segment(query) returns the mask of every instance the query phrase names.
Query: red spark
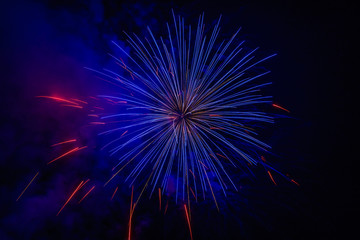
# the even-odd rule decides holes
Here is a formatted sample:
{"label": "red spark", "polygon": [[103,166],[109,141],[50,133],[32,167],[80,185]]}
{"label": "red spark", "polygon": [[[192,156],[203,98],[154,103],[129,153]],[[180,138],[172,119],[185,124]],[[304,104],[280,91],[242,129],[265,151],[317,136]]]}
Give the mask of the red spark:
{"label": "red spark", "polygon": [[77,147],[69,151],[54,159],[47,163],[47,165],[48,165],[53,162],[72,153],[78,151],[87,147],[88,146],[85,146],[81,147]]}
{"label": "red spark", "polygon": [[85,185],[85,184],[88,180],[84,183],[84,181],[81,181],[77,188],[76,188],[70,196],[65,203],[58,212],[56,216],[58,216],[60,213],[68,203],[73,197],[80,188]]}
{"label": "red spark", "polygon": [[300,184],[293,179],[291,179],[291,183],[292,182],[298,186],[300,186]]}
{"label": "red spark", "polygon": [[194,174],[190,168],[189,170],[192,175],[193,175],[194,179],[196,179],[195,175]]}
{"label": "red spark", "polygon": [[118,188],[117,186],[113,194],[112,195],[111,199],[110,200],[112,201],[118,189]]}
{"label": "red spark", "polygon": [[189,229],[191,240],[193,239],[191,226],[188,212],[186,205],[185,203],[184,206],[186,216]]}
{"label": "red spark", "polygon": [[221,130],[225,128],[217,127],[210,127],[211,130],[216,130],[218,129]]}
{"label": "red spark", "polygon": [[194,197],[197,203],[197,198],[194,192],[190,186],[190,190]]}
{"label": "red spark", "polygon": [[167,203],[165,207],[164,214],[165,215],[167,211],[169,202],[169,200],[167,200]]}
{"label": "red spark", "polygon": [[272,106],[276,108],[278,108],[287,112],[290,113],[290,111],[289,110],[278,105],[273,103]]}
{"label": "red spark", "polygon": [[228,158],[218,153],[215,154],[225,159],[229,159]]}
{"label": "red spark", "polygon": [[67,140],[62,142],[56,143],[50,146],[52,147],[60,145],[67,143],[78,141],[75,139],[69,139],[71,140]]}
{"label": "red spark", "polygon": [[161,211],[161,188],[158,188],[159,198],[159,211]]}
{"label": "red spark", "polygon": [[77,105],[79,104],[73,101],[68,100],[63,98],[51,96],[37,96],[35,97],[42,98],[46,98],[51,99],[56,101],[65,102],[69,103],[73,105]]}
{"label": "red spark", "polygon": [[82,100],[71,98],[71,100],[75,100],[74,101],[86,104],[89,104],[87,102]]}
{"label": "red spark", "polygon": [[271,180],[274,184],[275,185],[277,185],[276,182],[275,182],[273,177],[269,170],[267,172]]}
{"label": "red spark", "polygon": [[88,124],[95,125],[105,125],[105,122],[91,122]]}
{"label": "red spark", "polygon": [[84,107],[77,105],[71,105],[67,104],[63,104],[60,106],[70,107],[82,109]]}
{"label": "red spark", "polygon": [[81,199],[78,203],[79,204],[84,200],[86,196],[88,196],[91,191],[96,187],[94,185]]}

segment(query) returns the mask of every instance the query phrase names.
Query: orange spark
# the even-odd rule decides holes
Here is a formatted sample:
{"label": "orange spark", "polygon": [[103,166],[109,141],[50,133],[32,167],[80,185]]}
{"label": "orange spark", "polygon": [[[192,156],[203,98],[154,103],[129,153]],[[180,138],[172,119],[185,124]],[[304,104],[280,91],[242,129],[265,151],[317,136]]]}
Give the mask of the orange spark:
{"label": "orange spark", "polygon": [[36,177],[37,177],[39,173],[38,171],[28,184],[25,188],[21,193],[17,199],[16,200],[17,202],[20,198],[31,184]]}
{"label": "orange spark", "polygon": [[58,212],[56,216],[58,216],[63,209],[68,203],[79,189],[84,185],[85,185],[86,181],[84,184],[84,181],[81,181],[81,182],[78,186],[73,192],[70,196],[65,203]]}
{"label": "orange spark", "polygon": [[275,182],[273,177],[269,170],[267,172],[270,178],[274,184],[275,185],[277,185],[276,182]]}
{"label": "orange spark", "polygon": [[77,147],[69,151],[54,159],[47,163],[47,165],[48,165],[53,162],[72,153],[78,151],[87,147],[88,146],[84,146],[80,148],[78,147]]}
{"label": "orange spark", "polygon": [[116,187],[116,188],[113,194],[112,193],[111,201],[112,201],[118,189],[118,187]]}
{"label": "orange spark", "polygon": [[186,205],[185,203],[184,206],[184,207],[186,215],[188,225],[190,234],[191,240],[193,239],[191,226],[188,212]]}
{"label": "orange spark", "polygon": [[289,110],[278,105],[273,103],[272,106],[278,108],[287,112],[290,113],[290,111]]}
{"label": "orange spark", "polygon": [[49,96],[37,96],[35,97],[42,98],[46,98],[51,99],[56,101],[65,102],[75,105],[78,105],[78,103],[76,103],[76,102],[61,98],[57,97]]}
{"label": "orange spark", "polygon": [[56,143],[50,146],[52,147],[67,143],[78,141],[76,139],[72,139],[70,140],[65,141],[57,143]]}
{"label": "orange spark", "polygon": [[215,114],[211,114],[208,116],[213,117],[221,117],[221,115]]}
{"label": "orange spark", "polygon": [[265,162],[266,162],[266,160],[264,156],[261,156],[261,160]]}
{"label": "orange spark", "polygon": [[88,196],[91,191],[96,187],[94,185],[81,199],[78,203],[79,204],[84,200],[86,196]]}

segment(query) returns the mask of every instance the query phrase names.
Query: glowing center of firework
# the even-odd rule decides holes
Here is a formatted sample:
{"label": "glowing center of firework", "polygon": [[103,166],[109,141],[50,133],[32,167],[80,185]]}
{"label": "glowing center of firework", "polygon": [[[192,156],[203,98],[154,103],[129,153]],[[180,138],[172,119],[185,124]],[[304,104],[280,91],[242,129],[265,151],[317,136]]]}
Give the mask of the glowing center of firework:
{"label": "glowing center of firework", "polygon": [[188,111],[178,110],[172,113],[174,120],[176,123],[180,123],[184,121],[190,120],[191,112]]}

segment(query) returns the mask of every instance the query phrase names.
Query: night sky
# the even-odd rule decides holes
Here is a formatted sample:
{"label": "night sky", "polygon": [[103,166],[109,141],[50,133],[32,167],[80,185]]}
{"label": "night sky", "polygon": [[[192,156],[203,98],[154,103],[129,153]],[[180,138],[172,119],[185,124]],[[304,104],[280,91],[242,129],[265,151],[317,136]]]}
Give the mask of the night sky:
{"label": "night sky", "polygon": [[[272,72],[266,79],[273,83],[269,90],[275,102],[290,110],[289,114],[276,110],[282,117],[277,118],[271,130],[264,133],[264,140],[273,147],[270,159],[279,171],[290,174],[300,185],[291,184],[277,176],[278,185],[274,187],[265,172],[255,171],[258,176],[251,180],[237,179],[242,187],[239,192],[230,191],[228,198],[219,198],[220,214],[216,209],[211,199],[192,205],[192,227],[194,239],[338,239],[355,238],[358,225],[359,207],[356,201],[359,190],[356,146],[357,142],[355,117],[358,109],[355,105],[357,76],[350,71],[356,69],[353,39],[356,34],[355,17],[355,4],[335,1],[263,1],[163,1],[74,1],[26,1],[2,3],[0,9],[1,54],[0,101],[1,122],[0,129],[0,239],[126,239],[130,202],[130,191],[127,185],[122,185],[121,178],[107,188],[99,188],[82,204],[69,204],[58,217],[56,213],[81,179],[91,177],[94,184],[100,185],[110,177],[113,160],[97,147],[104,142],[96,137],[96,130],[86,126],[86,115],[74,109],[60,108],[54,103],[34,97],[41,95],[55,95],[82,98],[99,94],[117,92],[116,88],[99,80],[84,67],[100,68],[112,65],[108,53],[115,51],[111,41],[125,42],[124,31],[142,35],[148,25],[158,36],[166,32],[165,23],[171,21],[171,9],[184,17],[186,22],[194,24],[201,13],[205,12],[205,22],[211,25],[222,15],[221,38],[228,38],[241,26],[240,39],[246,40],[249,47],[259,47],[263,56],[277,52],[277,56],[263,65]],[[187,225],[182,206],[170,202],[166,216],[158,211],[158,200],[156,196],[150,199],[146,196],[135,212],[133,223],[133,239],[190,239]],[[45,163],[65,151],[61,149],[54,150],[50,145],[75,135],[88,147],[84,152],[60,163],[55,167],[45,167]],[[41,174],[17,203],[17,197],[38,170]],[[109,201],[116,185],[120,188],[115,198]]]}

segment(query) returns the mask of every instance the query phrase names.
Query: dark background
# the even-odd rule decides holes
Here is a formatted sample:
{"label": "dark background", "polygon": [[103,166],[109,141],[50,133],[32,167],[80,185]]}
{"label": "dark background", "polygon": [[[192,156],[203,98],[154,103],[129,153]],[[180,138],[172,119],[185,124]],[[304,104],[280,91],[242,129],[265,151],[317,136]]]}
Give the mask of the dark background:
{"label": "dark background", "polygon": [[[107,52],[111,52],[110,40],[124,41],[123,30],[141,35],[148,24],[155,33],[164,33],[166,21],[170,21],[171,9],[185,17],[188,23],[194,23],[201,12],[205,12],[205,20],[210,24],[222,14],[222,37],[228,37],[241,26],[241,36],[251,47],[260,46],[262,53],[278,53],[277,57],[265,64],[272,72],[269,78],[273,83],[271,91],[275,101],[290,110],[289,118],[278,119],[268,140],[277,156],[272,158],[279,170],[287,172],[300,183],[300,188],[283,182],[274,188],[265,176],[244,186],[244,190],[230,195],[230,199],[221,201],[223,210],[218,214],[212,204],[206,201],[192,208],[194,239],[344,239],[357,237],[359,208],[356,200],[359,191],[356,147],[358,142],[355,130],[357,75],[352,72],[356,67],[354,38],[357,29],[355,25],[355,4],[343,1],[213,1],[166,1],[162,2],[130,1],[23,1],[1,4],[0,21],[1,38],[0,75],[1,106],[0,147],[1,168],[0,181],[1,208],[0,239],[126,239],[130,189],[121,187],[116,201],[108,202],[114,188],[99,191],[82,206],[70,206],[60,217],[55,217],[57,211],[79,180],[91,175],[100,182],[106,178],[110,165],[103,154],[88,149],[87,155],[75,157],[75,162],[42,172],[37,183],[29,189],[19,202],[14,202],[26,184],[44,163],[59,154],[51,151],[50,145],[75,133],[85,139],[92,134],[91,130],[80,128],[85,121],[83,116],[72,110],[62,110],[47,102],[40,101],[33,96],[57,94],[82,97],[114,89],[98,81],[82,67],[87,66],[101,68],[109,63]],[[156,199],[152,199],[140,206],[134,218],[133,239],[189,239],[187,226],[181,206],[171,205],[166,216],[157,213]],[[91,146],[97,143],[85,142]]]}

